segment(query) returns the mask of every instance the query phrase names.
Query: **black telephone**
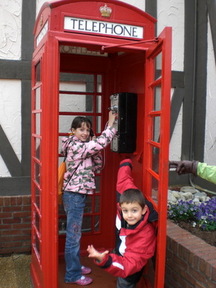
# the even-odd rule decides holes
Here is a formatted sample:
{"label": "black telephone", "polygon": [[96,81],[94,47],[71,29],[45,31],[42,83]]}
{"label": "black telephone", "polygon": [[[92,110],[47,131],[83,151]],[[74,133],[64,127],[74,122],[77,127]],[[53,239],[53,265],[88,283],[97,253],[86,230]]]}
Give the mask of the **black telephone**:
{"label": "black telephone", "polygon": [[137,120],[137,94],[133,93],[124,92],[122,93],[116,93],[110,96],[111,106],[109,109],[113,111],[118,114],[118,116],[114,123],[114,127],[116,128],[118,132],[114,137],[111,143],[111,150],[115,152],[122,153],[133,153],[136,149],[136,136],[137,124],[136,126]]}

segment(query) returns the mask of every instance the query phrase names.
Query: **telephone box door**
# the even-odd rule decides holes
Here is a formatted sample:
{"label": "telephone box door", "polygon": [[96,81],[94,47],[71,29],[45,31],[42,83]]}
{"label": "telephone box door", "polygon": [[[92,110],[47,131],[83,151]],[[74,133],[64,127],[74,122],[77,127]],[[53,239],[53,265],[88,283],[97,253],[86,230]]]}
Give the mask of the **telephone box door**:
{"label": "telephone box door", "polygon": [[171,74],[171,28],[167,26],[158,37],[158,44],[147,51],[145,68],[148,73],[146,73],[146,85],[145,89],[146,93],[145,102],[145,121],[144,146],[143,150],[148,157],[144,157],[143,166],[143,190],[146,196],[155,206],[158,212],[159,216],[157,227],[157,245],[155,261],[155,271],[154,284],[148,284],[148,287],[160,288],[164,287],[166,247],[167,201],[169,161],[170,119],[170,96]]}

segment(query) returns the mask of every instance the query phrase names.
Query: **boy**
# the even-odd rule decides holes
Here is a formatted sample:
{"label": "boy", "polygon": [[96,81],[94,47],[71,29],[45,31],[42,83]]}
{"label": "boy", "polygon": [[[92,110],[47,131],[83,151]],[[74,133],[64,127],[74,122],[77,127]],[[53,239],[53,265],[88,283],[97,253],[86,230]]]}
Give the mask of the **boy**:
{"label": "boy", "polygon": [[151,222],[157,221],[158,217],[157,212],[153,209],[153,205],[145,199],[143,195],[133,183],[133,179],[131,175],[132,163],[130,159],[125,159],[120,164],[117,180],[117,189],[118,197],[116,222],[117,234],[116,249],[115,253],[110,253],[106,251],[102,253],[99,252],[90,244],[87,249],[90,258],[94,258],[97,265],[113,275],[118,277],[117,282],[117,288],[134,288],[142,275],[143,269],[149,259],[154,255],[156,243],[156,235],[154,226]]}

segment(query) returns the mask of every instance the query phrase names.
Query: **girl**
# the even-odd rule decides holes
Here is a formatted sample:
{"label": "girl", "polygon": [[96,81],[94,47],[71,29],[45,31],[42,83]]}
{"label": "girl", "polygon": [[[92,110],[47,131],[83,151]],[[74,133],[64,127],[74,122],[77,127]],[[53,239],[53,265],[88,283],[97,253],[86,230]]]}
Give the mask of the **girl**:
{"label": "girl", "polygon": [[108,126],[101,134],[99,137],[90,139],[92,132],[92,123],[88,118],[79,116],[74,119],[71,126],[72,136],[62,138],[62,149],[64,154],[67,154],[68,169],[64,176],[63,191],[63,203],[67,218],[65,253],[66,268],[65,281],[67,283],[75,283],[79,285],[87,285],[92,282],[92,278],[83,275],[91,273],[91,269],[87,267],[81,266],[80,259],[80,243],[82,222],[86,197],[88,194],[92,194],[95,188],[95,173],[102,169],[102,161],[101,150],[105,148],[111,141],[115,135],[116,131],[113,125],[116,115],[110,111],[109,114]]}

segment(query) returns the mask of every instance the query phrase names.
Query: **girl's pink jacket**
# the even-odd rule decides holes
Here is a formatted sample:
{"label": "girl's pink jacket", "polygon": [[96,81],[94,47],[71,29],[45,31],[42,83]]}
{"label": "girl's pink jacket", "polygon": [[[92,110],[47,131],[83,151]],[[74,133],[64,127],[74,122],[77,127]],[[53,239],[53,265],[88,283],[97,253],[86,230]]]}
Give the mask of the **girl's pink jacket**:
{"label": "girl's pink jacket", "polygon": [[67,171],[64,176],[63,190],[72,192],[76,192],[86,194],[92,194],[94,189],[96,188],[95,183],[95,174],[101,170],[103,165],[102,160],[102,156],[101,152],[111,141],[116,133],[116,129],[108,126],[102,133],[102,134],[95,139],[88,142],[82,142],[76,136],[64,137],[62,139],[62,151],[65,155],[67,152]]}

